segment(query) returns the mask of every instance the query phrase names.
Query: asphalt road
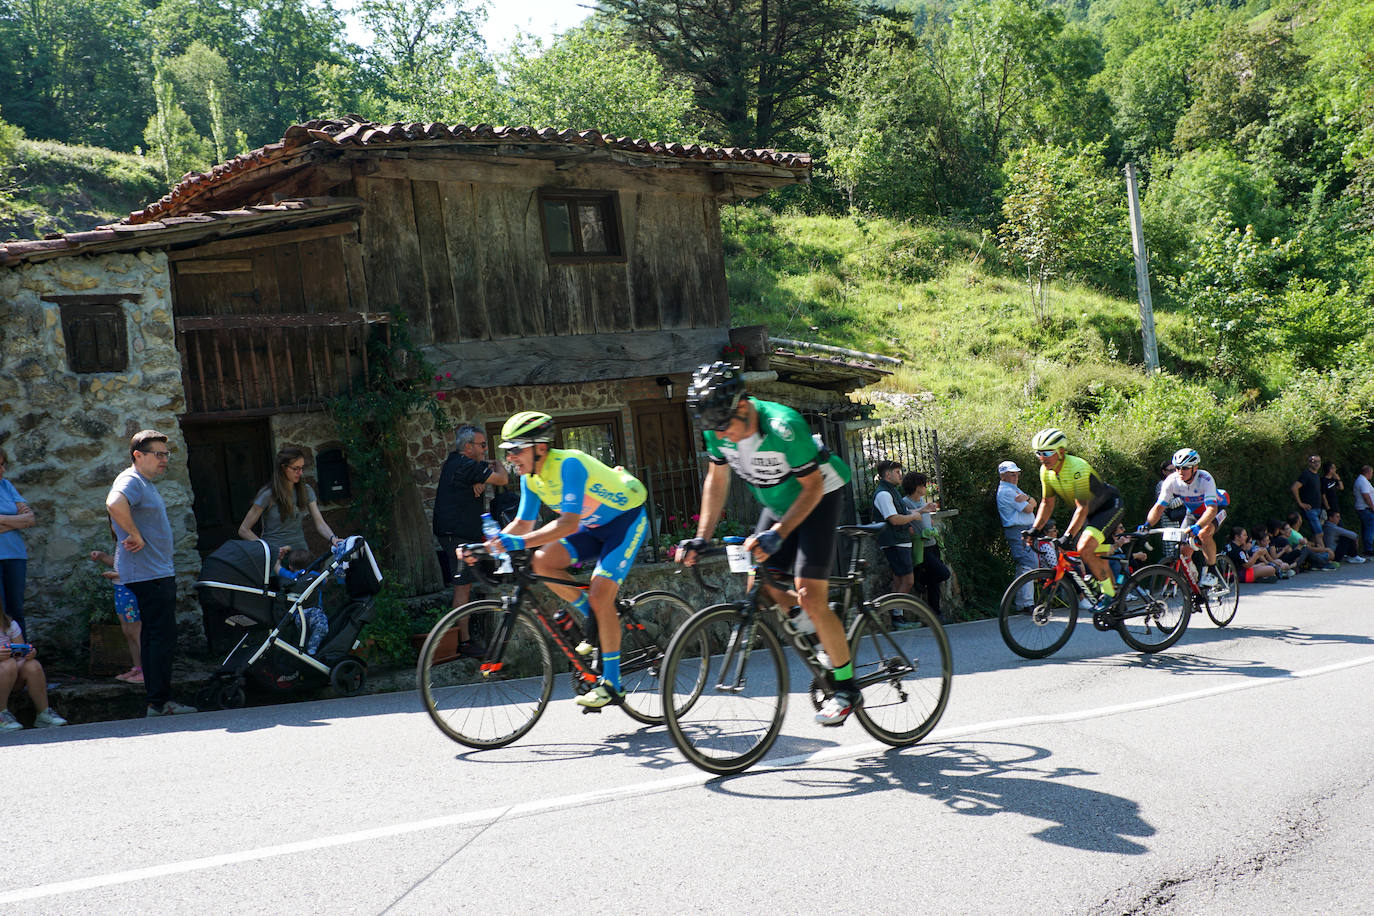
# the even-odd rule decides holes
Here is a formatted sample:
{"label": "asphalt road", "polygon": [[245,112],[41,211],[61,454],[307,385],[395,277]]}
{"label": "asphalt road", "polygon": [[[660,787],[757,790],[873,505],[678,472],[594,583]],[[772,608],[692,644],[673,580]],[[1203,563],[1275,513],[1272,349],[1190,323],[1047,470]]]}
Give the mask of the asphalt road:
{"label": "asphalt road", "polygon": [[1202,616],[1168,652],[1147,658],[1083,623],[1060,655],[1037,663],[1020,660],[1002,645],[994,620],[951,627],[957,672],[951,704],[938,730],[917,747],[894,751],[877,744],[854,722],[835,730],[812,725],[806,696],[794,691],[783,736],[763,764],[740,777],[712,779],[683,761],[662,728],[643,728],[617,711],[583,716],[565,688],[526,740],[498,751],[472,752],[441,736],[408,693],[79,726],[0,737],[0,763],[11,808],[0,880],[0,914],[379,914],[576,912],[611,913],[945,913],[1230,914],[1374,913],[1374,713],[1374,567],[1371,563],[1248,590],[1232,627],[1218,631]]}

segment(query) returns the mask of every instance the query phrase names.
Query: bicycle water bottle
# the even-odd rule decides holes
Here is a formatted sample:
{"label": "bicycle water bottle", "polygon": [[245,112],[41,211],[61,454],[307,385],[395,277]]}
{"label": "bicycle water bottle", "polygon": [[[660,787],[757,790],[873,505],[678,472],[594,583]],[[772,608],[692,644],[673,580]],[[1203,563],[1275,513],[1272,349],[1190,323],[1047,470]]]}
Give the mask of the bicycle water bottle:
{"label": "bicycle water bottle", "polygon": [[808,615],[798,606],[793,606],[789,611],[786,618],[786,623],[789,630],[796,634],[806,636],[814,636],[816,632],[815,626]]}
{"label": "bicycle water bottle", "polygon": [[[501,527],[492,517],[489,513],[483,513],[481,517],[482,530],[487,540],[494,540],[501,532]],[[507,552],[503,551],[494,555],[499,562],[498,573],[508,573],[513,571],[510,557]]]}
{"label": "bicycle water bottle", "polygon": [[553,614],[552,621],[556,628],[561,632],[571,641],[580,639],[580,630],[575,619],[566,609],[560,608]]}

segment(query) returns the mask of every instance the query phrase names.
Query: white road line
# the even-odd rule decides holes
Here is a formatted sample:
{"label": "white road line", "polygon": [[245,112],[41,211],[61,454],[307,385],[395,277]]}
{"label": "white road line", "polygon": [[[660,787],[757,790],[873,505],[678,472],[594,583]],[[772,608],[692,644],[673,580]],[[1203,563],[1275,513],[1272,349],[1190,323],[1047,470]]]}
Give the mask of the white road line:
{"label": "white road line", "polygon": [[[498,820],[536,815],[628,797],[642,797],[700,784],[717,777],[693,769],[683,775],[636,784],[385,826],[288,843],[53,883],[0,893],[0,904],[8,904],[265,859],[442,828],[476,828]],[[1007,719],[934,730],[925,740],[929,742],[1030,726],[1081,721],[1144,710],[1321,675],[1374,663],[1372,655],[1275,677],[1249,680],[1151,699],[1086,710]],[[889,749],[887,745],[873,741],[767,761],[749,772],[785,769],[807,764],[854,757]]]}

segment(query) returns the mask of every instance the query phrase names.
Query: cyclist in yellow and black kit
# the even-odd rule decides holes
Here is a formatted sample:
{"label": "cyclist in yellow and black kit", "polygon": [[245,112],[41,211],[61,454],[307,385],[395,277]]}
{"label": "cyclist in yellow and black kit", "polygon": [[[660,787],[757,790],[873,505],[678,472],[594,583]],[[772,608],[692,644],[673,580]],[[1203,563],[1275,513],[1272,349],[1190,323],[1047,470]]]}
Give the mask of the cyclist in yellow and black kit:
{"label": "cyclist in yellow and black kit", "polygon": [[1085,460],[1067,453],[1067,436],[1058,428],[1046,428],[1032,438],[1031,445],[1041,465],[1042,501],[1031,528],[1024,533],[1028,537],[1038,536],[1050,519],[1059,498],[1073,502],[1074,512],[1059,541],[1062,549],[1076,549],[1089,573],[1098,580],[1102,594],[1093,611],[1105,611],[1114,601],[1116,593],[1112,572],[1104,556],[1112,550],[1110,534],[1123,515],[1123,503],[1116,488],[1102,480]]}
{"label": "cyclist in yellow and black kit", "polygon": [[[619,588],[630,569],[649,529],[644,508],[646,489],[638,479],[621,469],[612,468],[581,451],[552,448],[555,426],[552,417],[532,410],[514,414],[503,426],[501,446],[521,474],[521,499],[515,520],[493,539],[507,550],[537,549],[530,566],[537,575],[560,576],[575,561],[597,560],[588,591],[545,583],[585,616],[595,615],[601,651],[602,680],[594,689],[578,697],[578,704],[592,708],[605,707],[621,692],[619,668],[621,629],[615,604]],[[536,530],[535,526],[541,502],[559,514],[556,519]]]}

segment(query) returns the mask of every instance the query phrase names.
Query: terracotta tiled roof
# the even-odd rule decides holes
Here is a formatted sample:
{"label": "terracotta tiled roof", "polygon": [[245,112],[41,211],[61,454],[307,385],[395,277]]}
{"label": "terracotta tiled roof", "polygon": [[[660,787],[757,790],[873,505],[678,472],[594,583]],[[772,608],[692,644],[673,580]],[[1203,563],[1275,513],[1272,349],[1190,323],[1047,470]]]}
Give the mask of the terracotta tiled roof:
{"label": "terracotta tiled roof", "polygon": [[350,211],[359,209],[363,202],[354,198],[312,198],[281,201],[275,204],[252,206],[239,209],[210,211],[143,222],[136,225],[125,222],[98,227],[92,230],[54,235],[42,239],[0,243],[0,266],[8,266],[25,261],[37,261],[88,253],[155,248],[208,238],[232,235],[243,229],[294,222],[316,221],[333,216],[337,218]]}
{"label": "terracotta tiled roof", "polygon": [[607,136],[595,130],[561,130],[552,128],[446,125],[439,122],[378,124],[352,116],[340,119],[311,121],[288,128],[282,140],[241,155],[204,173],[187,173],[163,198],[132,214],[123,222],[136,225],[173,213],[185,212],[197,197],[249,173],[296,157],[311,149],[346,147],[371,148],[380,146],[538,144],[604,149],[645,156],[708,163],[733,163],[769,166],[797,173],[799,177],[811,173],[811,154],[764,149],[726,148]]}

